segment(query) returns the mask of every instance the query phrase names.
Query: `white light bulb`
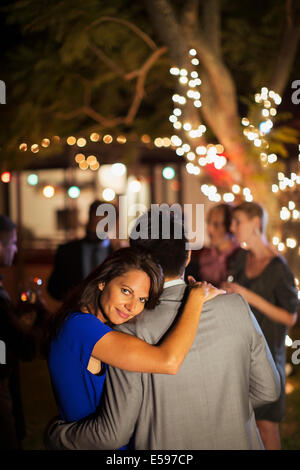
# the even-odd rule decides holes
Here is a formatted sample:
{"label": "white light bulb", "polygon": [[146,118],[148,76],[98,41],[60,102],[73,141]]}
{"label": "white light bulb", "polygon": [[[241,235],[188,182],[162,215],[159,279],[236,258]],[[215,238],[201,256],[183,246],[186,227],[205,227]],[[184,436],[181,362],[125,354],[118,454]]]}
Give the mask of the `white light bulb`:
{"label": "white light bulb", "polygon": [[115,192],[114,190],[110,188],[107,188],[103,190],[102,195],[103,199],[107,201],[112,201],[115,197]]}
{"label": "white light bulb", "polygon": [[180,74],[180,70],[176,67],[172,67],[170,70],[170,74],[175,75],[175,76]]}

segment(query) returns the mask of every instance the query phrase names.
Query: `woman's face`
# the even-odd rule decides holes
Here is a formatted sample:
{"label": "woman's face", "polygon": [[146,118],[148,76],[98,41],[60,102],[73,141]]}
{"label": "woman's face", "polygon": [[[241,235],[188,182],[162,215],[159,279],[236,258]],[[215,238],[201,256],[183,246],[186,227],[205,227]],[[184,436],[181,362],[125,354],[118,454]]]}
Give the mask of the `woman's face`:
{"label": "woman's face", "polygon": [[232,216],[231,229],[232,232],[235,236],[237,240],[240,244],[249,242],[250,237],[252,237],[257,227],[257,216],[251,219],[242,211],[235,211]]}
{"label": "woman's face", "polygon": [[224,211],[219,209],[215,209],[210,212],[207,221],[207,231],[210,241],[212,245],[217,245],[222,242],[226,239],[225,216]]}
{"label": "woman's face", "polygon": [[[121,276],[115,278],[106,284],[102,283],[98,286],[102,293],[100,300],[100,304],[104,314],[113,324],[121,324],[131,319],[143,311],[145,304],[148,300],[150,285],[150,278],[144,271],[138,270],[131,270]],[[99,312],[98,316],[102,321],[106,321],[105,317]]]}

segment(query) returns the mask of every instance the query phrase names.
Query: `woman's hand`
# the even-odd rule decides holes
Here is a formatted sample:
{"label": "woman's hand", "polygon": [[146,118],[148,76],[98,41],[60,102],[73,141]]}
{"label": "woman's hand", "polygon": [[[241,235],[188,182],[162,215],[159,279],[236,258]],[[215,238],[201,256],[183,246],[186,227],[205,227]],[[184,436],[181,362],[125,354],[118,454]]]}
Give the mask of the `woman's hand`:
{"label": "woman's hand", "polygon": [[226,294],[225,290],[219,289],[214,286],[206,281],[202,282],[196,282],[194,278],[192,276],[188,276],[189,285],[191,288],[189,296],[193,296],[197,298],[202,302],[206,302],[210,300],[218,295],[222,294]]}
{"label": "woman's hand", "polygon": [[245,296],[245,288],[243,288],[240,284],[233,282],[225,282],[220,286],[228,293],[237,293],[242,295]]}

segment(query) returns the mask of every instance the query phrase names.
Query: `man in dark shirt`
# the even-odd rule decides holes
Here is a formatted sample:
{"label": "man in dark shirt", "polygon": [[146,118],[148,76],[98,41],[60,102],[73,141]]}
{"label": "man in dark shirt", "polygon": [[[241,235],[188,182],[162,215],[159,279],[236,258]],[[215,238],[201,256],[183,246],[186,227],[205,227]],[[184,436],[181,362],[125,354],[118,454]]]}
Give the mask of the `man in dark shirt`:
{"label": "man in dark shirt", "polygon": [[107,256],[111,254],[114,248],[109,238],[102,239],[98,238],[96,231],[97,225],[102,218],[96,215],[97,207],[101,205],[102,201],[96,200],[90,205],[88,222],[86,228],[86,235],[83,239],[73,240],[58,247],[55,259],[54,268],[49,278],[47,289],[50,295],[57,300],[63,300],[67,293],[84,279],[93,269],[104,261]]}

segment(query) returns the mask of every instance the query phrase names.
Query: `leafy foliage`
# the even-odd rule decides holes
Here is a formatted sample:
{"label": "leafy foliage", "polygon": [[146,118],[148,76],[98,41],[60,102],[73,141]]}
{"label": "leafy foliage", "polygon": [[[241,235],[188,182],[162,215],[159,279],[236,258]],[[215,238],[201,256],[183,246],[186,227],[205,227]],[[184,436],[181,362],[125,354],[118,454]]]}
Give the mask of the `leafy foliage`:
{"label": "leafy foliage", "polygon": [[[10,88],[9,105],[5,118],[8,125],[0,128],[0,150],[2,147],[2,158],[9,159],[11,165],[23,165],[23,155],[15,154],[18,143],[24,140],[34,142],[51,135],[66,136],[71,133],[75,135],[91,128],[129,132],[140,134],[146,133],[155,136],[173,133],[168,118],[172,108],[171,96],[175,88],[175,82],[168,72],[172,64],[167,54],[162,55],[152,67],[146,77],[143,101],[133,122],[129,126],[123,123],[106,126],[82,112],[82,106],[87,105],[103,117],[111,119],[126,116],[136,91],[136,79],[128,79],[126,74],[140,69],[152,52],[151,48],[138,31],[143,31],[151,41],[155,40],[159,44],[143,3],[126,0],[65,0],[58,2],[54,0],[16,0],[11,2],[5,1],[1,11],[6,15],[6,23],[17,31],[17,40],[7,51],[4,58],[6,62]],[[253,102],[252,96],[268,78],[269,65],[274,62],[281,34],[283,9],[282,2],[262,2],[222,0],[222,49],[225,61],[234,77],[238,92],[241,114],[246,115]],[[273,145],[282,155],[286,155],[285,144],[295,142],[296,135],[285,127],[275,131]],[[179,18],[183,2],[172,1]],[[128,25],[107,19],[108,17],[123,20]],[[134,25],[140,29],[135,31],[129,25]]]}

